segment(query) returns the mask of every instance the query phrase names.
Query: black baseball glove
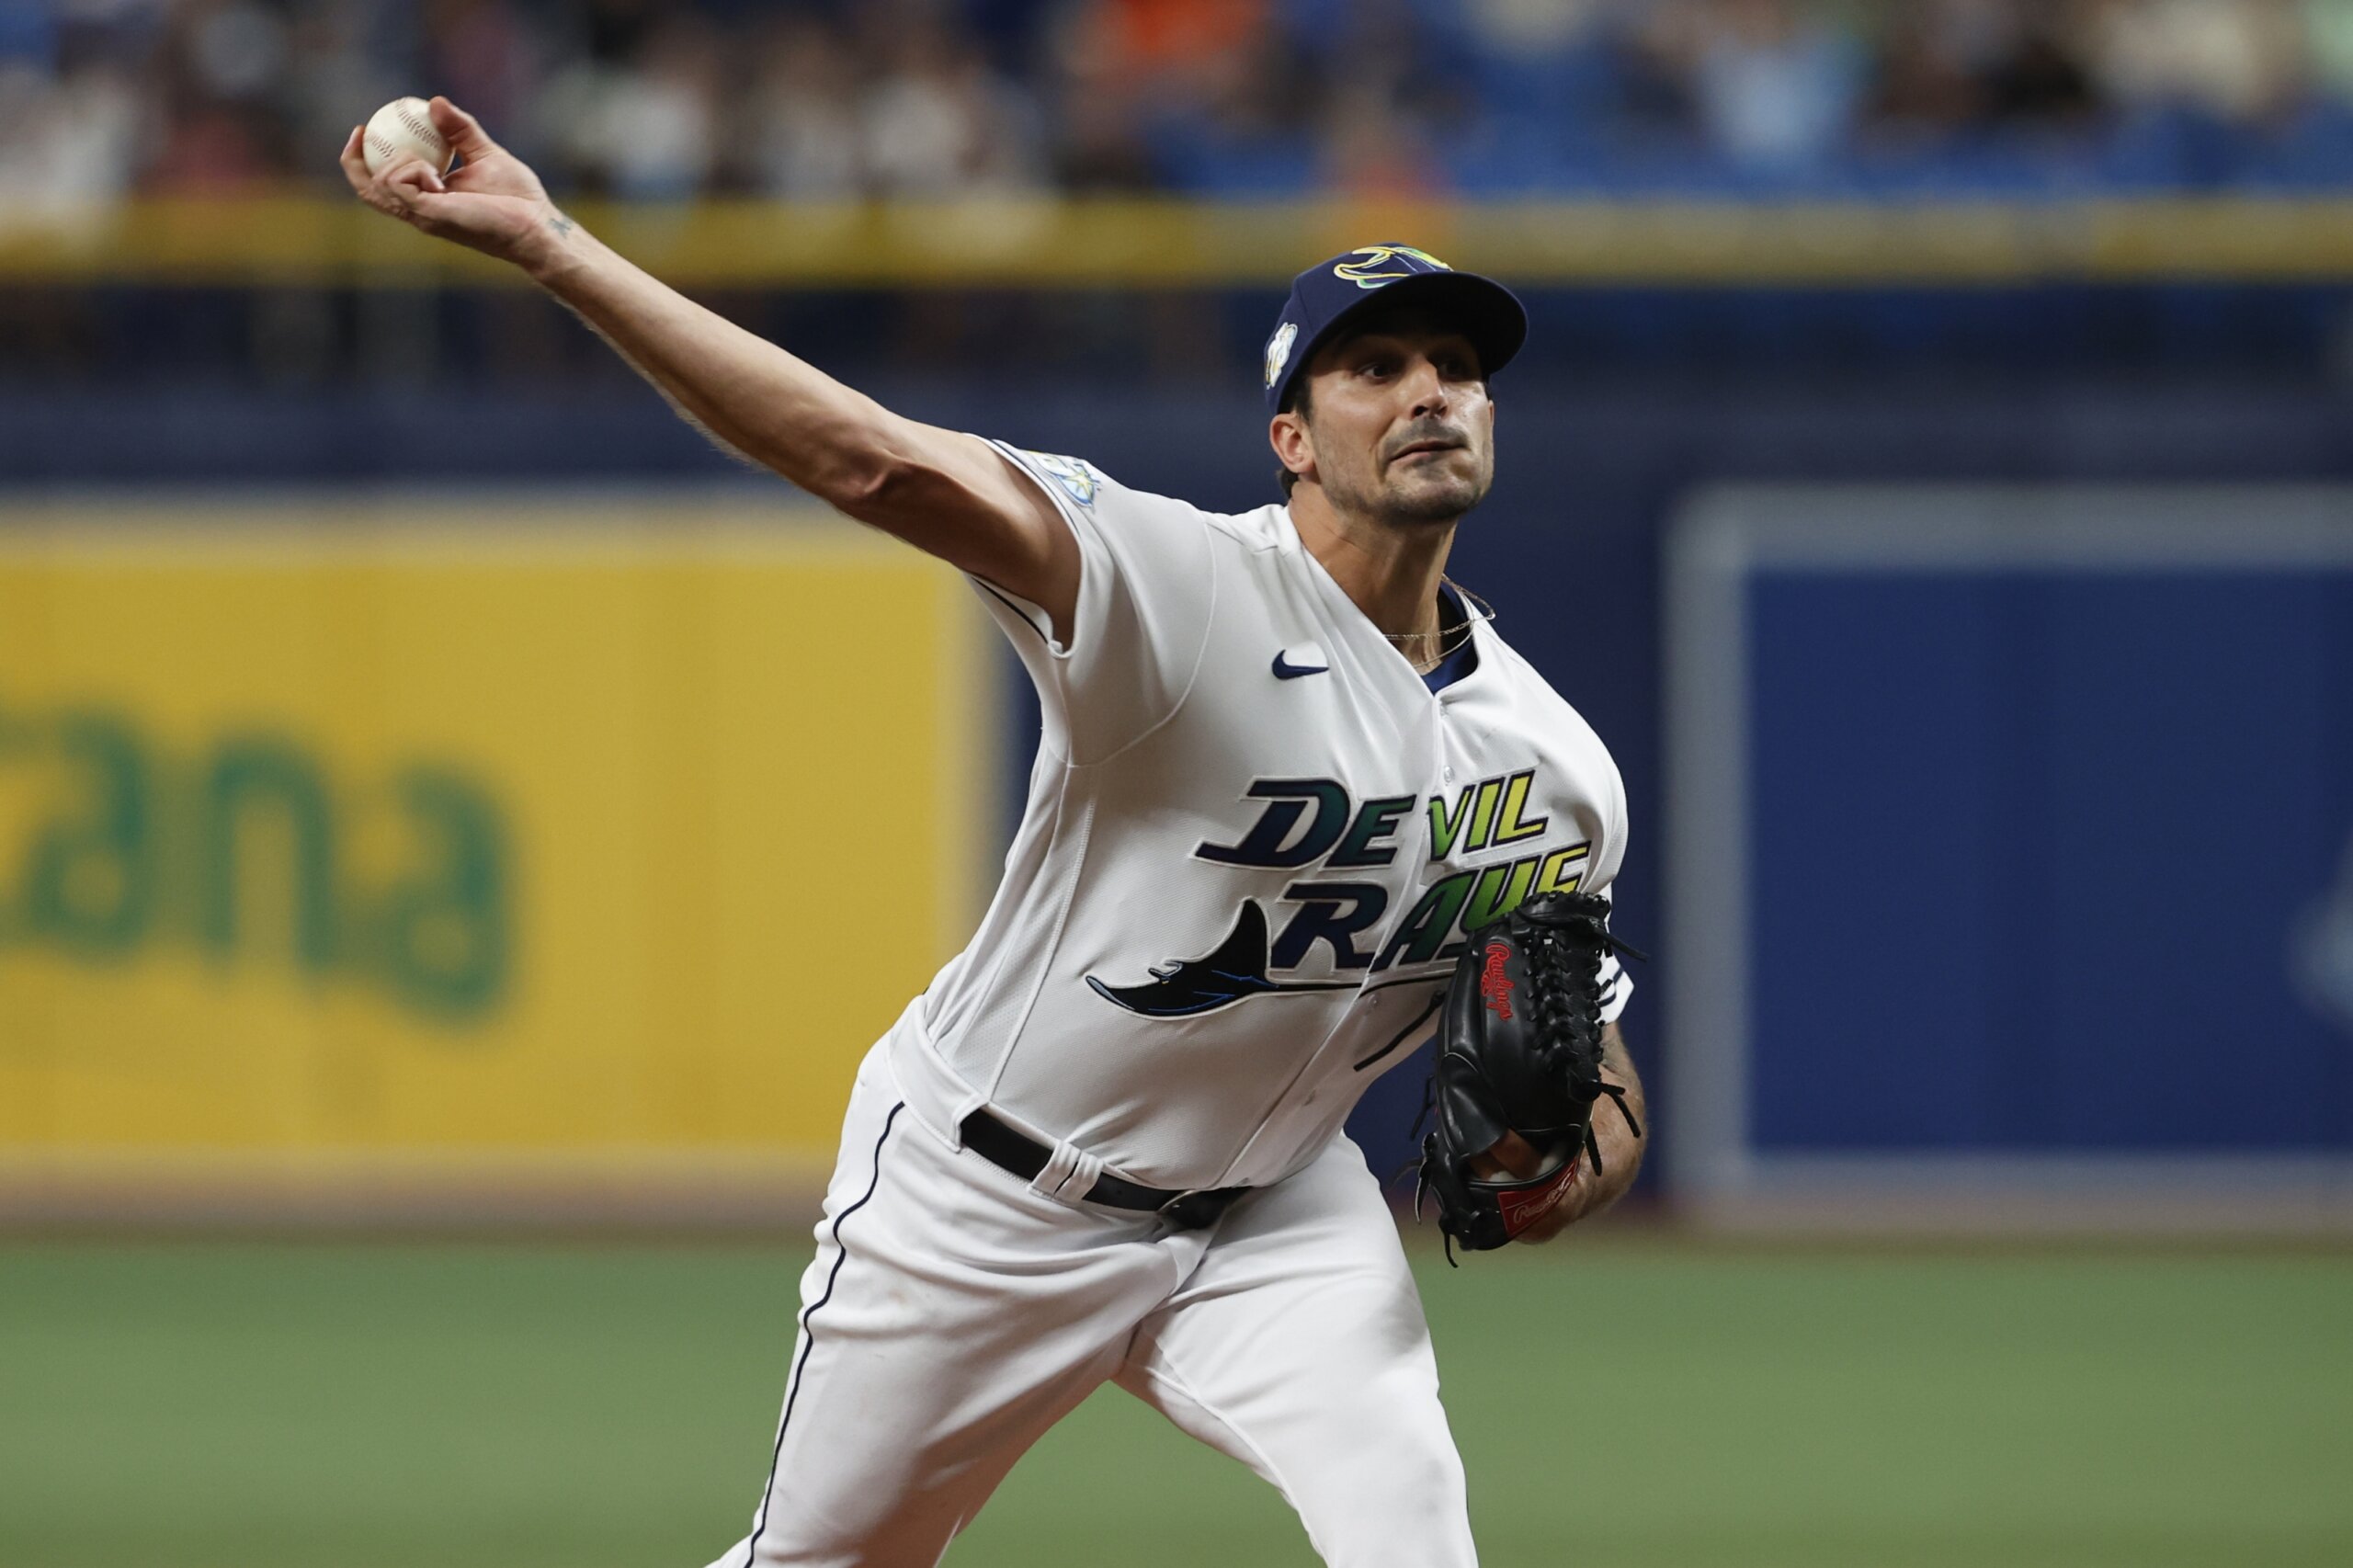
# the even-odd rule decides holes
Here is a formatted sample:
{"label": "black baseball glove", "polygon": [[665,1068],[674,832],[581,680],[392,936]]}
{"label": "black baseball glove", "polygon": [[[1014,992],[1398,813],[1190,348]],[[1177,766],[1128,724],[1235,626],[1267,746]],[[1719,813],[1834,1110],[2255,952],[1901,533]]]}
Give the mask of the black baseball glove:
{"label": "black baseball glove", "polygon": [[[1446,992],[1428,1096],[1435,1125],[1424,1142],[1418,1193],[1434,1194],[1449,1256],[1456,1242],[1472,1251],[1495,1249],[1522,1234],[1563,1201],[1588,1156],[1597,1174],[1602,1163],[1592,1123],[1597,1100],[1611,1096],[1636,1138],[1642,1135],[1620,1086],[1603,1080],[1602,967],[1612,951],[1633,952],[1608,933],[1607,902],[1590,893],[1547,893],[1529,900],[1475,934],[1458,962]],[[1472,1159],[1493,1148],[1506,1131],[1516,1132],[1546,1158],[1541,1173],[1523,1180],[1485,1180],[1471,1175]]]}

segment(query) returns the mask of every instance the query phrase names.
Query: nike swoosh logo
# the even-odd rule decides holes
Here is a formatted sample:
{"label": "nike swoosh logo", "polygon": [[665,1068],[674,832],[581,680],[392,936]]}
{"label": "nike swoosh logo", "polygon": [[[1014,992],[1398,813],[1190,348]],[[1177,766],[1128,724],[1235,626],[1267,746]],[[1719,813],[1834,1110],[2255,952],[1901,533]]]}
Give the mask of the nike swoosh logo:
{"label": "nike swoosh logo", "polygon": [[[1285,680],[1327,672],[1329,667],[1320,649],[1312,647],[1288,648],[1278,651],[1273,659],[1272,673],[1276,678]],[[1290,656],[1296,653],[1302,661],[1294,664]]]}

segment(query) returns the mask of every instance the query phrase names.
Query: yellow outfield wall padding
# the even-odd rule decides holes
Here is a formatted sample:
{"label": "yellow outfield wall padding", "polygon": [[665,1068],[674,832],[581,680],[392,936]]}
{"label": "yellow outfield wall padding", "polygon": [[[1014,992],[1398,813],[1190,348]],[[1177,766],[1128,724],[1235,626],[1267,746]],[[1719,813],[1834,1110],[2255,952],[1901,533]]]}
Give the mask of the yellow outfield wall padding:
{"label": "yellow outfield wall padding", "polygon": [[987,826],[990,643],[964,582],[920,555],[801,506],[664,496],[639,505],[466,500],[0,507],[0,1165],[118,1169],[140,1156],[255,1157],[273,1170],[347,1171],[375,1158],[483,1169],[484,1157],[565,1156],[631,1169],[652,1157],[816,1157],[831,1148],[855,1062],[971,928]]}
{"label": "yellow outfield wall padding", "polygon": [[[2325,280],[2353,278],[2353,199],[2227,197],[2188,199],[1709,201],[1613,200],[1291,202],[1043,198],[952,202],[794,204],[733,199],[664,204],[577,203],[574,213],[623,254],[678,285],[703,288],[948,287],[1075,288],[1279,287],[1308,260],[1362,244],[1405,239],[1458,263],[1529,285],[2015,284],[2042,279]],[[307,195],[149,200],[0,216],[0,283],[67,286],[112,282],[231,286],[525,287],[521,274],[463,248],[428,240],[343,198]]]}

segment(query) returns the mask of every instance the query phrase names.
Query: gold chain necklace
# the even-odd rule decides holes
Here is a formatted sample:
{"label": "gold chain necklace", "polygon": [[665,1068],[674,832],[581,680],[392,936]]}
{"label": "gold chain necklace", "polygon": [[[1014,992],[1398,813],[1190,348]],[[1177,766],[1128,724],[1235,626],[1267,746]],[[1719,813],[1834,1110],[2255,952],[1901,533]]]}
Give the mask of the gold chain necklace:
{"label": "gold chain necklace", "polygon": [[1404,653],[1418,674],[1426,675],[1436,669],[1472,638],[1475,622],[1493,622],[1496,614],[1489,603],[1463,585],[1442,574],[1441,585],[1455,589],[1466,612],[1451,638],[1425,661],[1414,658],[1405,646],[1409,643],[1447,635],[1444,628],[1437,631],[1381,634]]}

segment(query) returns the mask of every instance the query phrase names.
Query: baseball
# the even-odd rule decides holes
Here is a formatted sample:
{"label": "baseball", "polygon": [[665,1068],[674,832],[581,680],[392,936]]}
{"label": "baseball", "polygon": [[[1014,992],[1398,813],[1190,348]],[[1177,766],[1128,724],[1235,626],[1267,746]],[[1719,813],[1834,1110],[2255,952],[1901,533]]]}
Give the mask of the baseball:
{"label": "baseball", "polygon": [[363,159],[369,174],[378,174],[403,155],[412,155],[429,165],[437,173],[446,174],[453,158],[448,141],[432,123],[426,100],[407,96],[382,106],[367,122],[363,137]]}

